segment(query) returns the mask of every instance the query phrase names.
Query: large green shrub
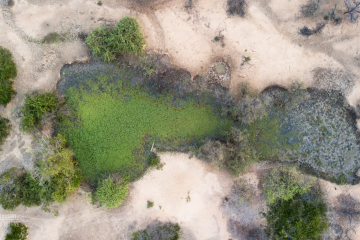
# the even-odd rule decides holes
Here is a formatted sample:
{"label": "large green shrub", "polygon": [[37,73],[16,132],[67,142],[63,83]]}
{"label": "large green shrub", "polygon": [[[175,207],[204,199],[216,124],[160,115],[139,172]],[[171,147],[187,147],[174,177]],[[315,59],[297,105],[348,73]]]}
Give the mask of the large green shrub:
{"label": "large green shrub", "polygon": [[267,213],[263,213],[267,223],[265,228],[265,232],[270,238],[276,240],[281,239],[288,240],[290,235],[292,239],[301,240],[307,240],[312,239],[317,240],[321,240],[321,235],[328,227],[328,221],[326,215],[327,207],[319,191],[315,191],[305,194],[296,194],[291,198],[286,200],[284,199],[278,199],[272,204],[268,205],[268,209]]}
{"label": "large green shrub", "polygon": [[10,223],[9,226],[9,233],[6,234],[5,239],[6,240],[26,240],[28,237],[28,227],[22,223]]}
{"label": "large green shrub", "polygon": [[175,224],[170,222],[162,223],[158,221],[154,221],[153,223],[149,224],[146,228],[146,229],[135,232],[132,235],[132,240],[178,240],[181,234],[181,229],[178,223]]}
{"label": "large green shrub", "polygon": [[283,167],[279,167],[281,168],[276,168],[272,169],[270,173],[265,176],[265,180],[263,184],[264,192],[266,200],[269,204],[274,204],[278,199],[282,200],[287,201],[293,198],[297,194],[303,194],[309,191],[309,190],[313,184],[313,182],[305,179],[295,167],[289,168]]}
{"label": "large green shrub", "polygon": [[103,27],[95,29],[86,39],[86,43],[93,52],[97,55],[101,57],[104,61],[109,62],[113,61],[118,55],[125,53],[136,53],[140,52],[144,49],[145,45],[145,40],[141,32],[140,26],[136,19],[127,17],[121,19],[114,29],[112,30],[107,27]]}
{"label": "large green shrub", "polygon": [[31,174],[27,173],[22,177],[21,186],[21,198],[22,204],[29,207],[32,206],[39,206],[42,202],[42,194],[44,190],[43,186],[40,185],[39,181],[31,176]]}
{"label": "large green shrub", "polygon": [[9,50],[5,49],[0,46],[0,104],[2,104],[6,106],[16,94],[15,90],[13,88],[13,80],[17,75],[17,71],[16,66],[12,58],[12,55]]}
{"label": "large green shrub", "polygon": [[38,92],[33,93],[25,95],[24,105],[21,110],[24,116],[21,120],[22,129],[25,131],[35,127],[39,127],[40,124],[44,117],[47,112],[54,111],[59,105],[56,96],[54,93],[47,92],[42,94]]}
{"label": "large green shrub", "polygon": [[5,118],[4,118],[0,116],[0,146],[1,146],[10,133],[11,127],[11,125],[9,119]]}
{"label": "large green shrub", "polygon": [[97,198],[101,204],[102,204],[107,208],[115,208],[121,205],[124,200],[128,194],[128,186],[126,183],[119,181],[114,181],[114,180],[111,176],[101,181],[100,181],[99,185],[97,188]]}

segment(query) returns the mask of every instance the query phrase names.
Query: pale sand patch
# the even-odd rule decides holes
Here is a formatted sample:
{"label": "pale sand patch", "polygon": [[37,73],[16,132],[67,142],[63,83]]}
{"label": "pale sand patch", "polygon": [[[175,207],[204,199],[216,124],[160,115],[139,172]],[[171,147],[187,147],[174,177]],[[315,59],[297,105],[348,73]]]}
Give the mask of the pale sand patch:
{"label": "pale sand patch", "polygon": [[[154,220],[178,222],[184,230],[184,235],[181,239],[227,239],[231,238],[227,230],[227,219],[222,213],[220,207],[223,199],[229,192],[232,185],[232,180],[227,173],[210,170],[208,166],[196,158],[189,158],[188,154],[167,154],[160,154],[161,160],[165,164],[162,170],[153,169],[140,180],[132,184],[130,196],[120,208],[108,210],[93,207],[85,197],[85,193],[81,191],[82,197],[77,194],[59,208],[59,216],[55,217],[51,214],[46,213],[37,208],[26,208],[20,207],[13,212],[1,211],[2,213],[12,213],[17,215],[19,220],[27,224],[30,228],[29,240],[76,239],[127,239],[125,235],[129,234],[133,231],[141,229]],[[147,209],[147,200],[154,201],[154,207]],[[0,238],[5,236],[5,228],[0,228]],[[129,230],[128,226],[136,222],[136,229]],[[4,221],[5,226],[8,221]]]}

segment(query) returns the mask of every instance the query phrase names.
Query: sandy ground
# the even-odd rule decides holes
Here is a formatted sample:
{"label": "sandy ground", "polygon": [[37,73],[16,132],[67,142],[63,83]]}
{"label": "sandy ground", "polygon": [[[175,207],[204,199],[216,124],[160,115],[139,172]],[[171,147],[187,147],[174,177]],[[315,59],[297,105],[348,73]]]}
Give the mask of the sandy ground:
{"label": "sandy ground", "polygon": [[[322,19],[322,15],[337,3],[339,9],[345,9],[341,0],[327,0],[314,18],[303,18],[300,13],[301,5],[306,4],[307,0],[255,0],[248,3],[248,10],[245,18],[229,17],[226,13],[226,0],[197,0],[192,10],[184,9],[184,0],[174,0],[148,1],[146,5],[136,4],[128,0],[103,0],[101,8],[95,1],[83,0],[14,0],[15,4],[12,8],[2,7],[0,17],[0,45],[11,50],[18,68],[18,76],[15,80],[15,88],[19,95],[5,108],[0,105],[0,114],[10,118],[14,127],[0,154],[0,172],[13,166],[31,166],[26,157],[25,149],[31,142],[31,137],[20,134],[18,109],[21,104],[25,93],[36,90],[53,90],[59,78],[60,69],[64,64],[89,59],[86,45],[77,37],[79,33],[88,33],[96,27],[103,25],[113,25],[124,16],[136,17],[140,21],[147,43],[147,50],[153,50],[169,55],[172,63],[190,71],[193,77],[206,71],[214,62],[222,60],[227,62],[231,68],[231,80],[233,88],[238,82],[247,81],[261,90],[273,84],[287,86],[296,81],[304,82],[307,87],[317,85],[317,80],[322,79],[321,87],[333,87],[344,91],[350,104],[354,105],[360,98],[360,24],[352,24],[344,20],[338,27],[328,23],[321,34],[307,37],[298,34],[299,29],[306,25],[312,28]],[[166,164],[163,171],[152,171],[141,180],[133,184],[130,197],[124,206],[112,211],[94,208],[89,202],[84,200],[87,194],[81,191],[68,202],[59,208],[59,216],[55,217],[37,208],[20,208],[14,212],[30,225],[30,239],[126,239],[127,234],[133,230],[129,225],[137,229],[143,227],[153,219],[178,221],[185,230],[183,239],[226,239],[230,237],[226,229],[226,221],[219,207],[223,198],[233,183],[226,174],[212,171],[195,159],[189,160],[187,155],[166,155],[161,156]],[[339,193],[350,194],[355,197],[360,196],[358,186],[343,186],[335,188],[332,184],[322,181],[324,188],[328,190],[328,200],[336,206]],[[66,41],[58,44],[41,44],[37,42],[47,34],[54,31],[66,35]],[[334,85],[331,76],[340,76],[349,81]],[[220,33],[224,36],[224,47],[213,39]],[[317,69],[325,69],[328,75],[315,77]],[[155,201],[155,208],[146,209],[146,200]],[[243,57],[250,57],[251,61],[243,65]],[[5,228],[0,228],[0,236],[4,235]],[[192,201],[185,202],[188,193]],[[351,239],[360,239],[354,235]]]}
{"label": "sandy ground", "polygon": [[[149,223],[154,220],[178,222],[183,229],[184,233],[181,239],[229,239],[230,237],[227,231],[227,218],[222,213],[220,206],[224,198],[229,192],[232,180],[225,172],[211,171],[208,166],[199,160],[191,158],[186,154],[161,154],[161,161],[165,163],[163,170],[152,170],[140,180],[132,184],[131,193],[127,200],[120,208],[112,210],[105,210],[91,205],[89,197],[81,189],[66,203],[58,208],[59,216],[55,217],[54,214],[44,212],[38,208],[26,208],[20,207],[13,212],[1,211],[2,214],[7,213],[15,214],[18,220],[27,224],[30,228],[29,240],[74,239],[128,239],[128,235],[134,231],[145,227]],[[154,201],[154,207],[147,209],[147,200]],[[5,227],[0,227],[0,238],[4,239]],[[1,221],[5,226],[8,221]]]}

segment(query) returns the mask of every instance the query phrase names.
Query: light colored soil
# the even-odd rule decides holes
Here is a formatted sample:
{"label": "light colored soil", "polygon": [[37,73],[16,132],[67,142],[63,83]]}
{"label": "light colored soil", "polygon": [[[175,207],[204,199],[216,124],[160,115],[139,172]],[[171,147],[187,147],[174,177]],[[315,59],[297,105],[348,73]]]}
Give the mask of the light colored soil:
{"label": "light colored soil", "polygon": [[[249,7],[245,18],[226,15],[226,0],[197,0],[192,10],[185,9],[183,0],[165,0],[148,2],[148,7],[142,4],[134,4],[129,0],[103,0],[101,8],[95,1],[83,0],[15,0],[15,5],[10,8],[1,8],[0,19],[0,45],[11,50],[18,68],[18,76],[15,80],[15,88],[19,95],[5,108],[0,105],[0,115],[10,117],[13,125],[12,134],[7,140],[0,155],[0,172],[13,166],[32,166],[25,154],[25,149],[30,146],[31,138],[20,134],[18,111],[25,93],[36,90],[54,90],[59,79],[60,69],[64,64],[88,59],[87,46],[76,37],[80,33],[88,33],[96,27],[103,25],[114,25],[121,17],[130,16],[135,17],[139,20],[147,42],[147,50],[152,50],[169,55],[172,63],[188,70],[194,76],[207,71],[214,62],[222,60],[228,62],[231,69],[231,84],[233,88],[239,82],[248,81],[260,90],[274,84],[288,86],[295,81],[303,82],[307,86],[315,85],[314,74],[316,69],[325,68],[330,72],[341,72],[351,77],[354,87],[348,86],[340,86],[340,90],[349,87],[347,98],[350,104],[354,105],[360,98],[360,24],[350,24],[344,19],[342,24],[338,26],[328,24],[321,34],[308,37],[304,37],[298,34],[299,29],[306,25],[312,28],[323,18],[323,14],[337,3],[340,10],[344,9],[342,1],[329,0],[313,18],[305,18],[300,15],[300,8],[307,0],[259,0],[249,1]],[[187,155],[174,155],[164,154],[161,159],[166,163],[163,171],[154,170],[132,185],[130,197],[122,207],[109,211],[93,207],[85,198],[86,194],[76,195],[67,203],[59,207],[60,216],[56,217],[37,208],[19,208],[14,212],[31,227],[29,239],[124,239],[135,229],[142,228],[153,219],[178,221],[184,229],[184,239],[230,239],[226,226],[227,219],[220,208],[223,197],[227,195],[232,185],[231,177],[221,172],[213,172],[196,159],[189,160]],[[336,205],[339,192],[355,197],[360,196],[358,186],[337,186],[337,191],[331,189],[336,187],[330,183],[322,181],[330,203]],[[47,45],[36,42],[49,33],[54,31],[66,35],[66,42]],[[218,42],[213,41],[220,31],[224,36],[224,47]],[[146,209],[146,200],[155,201],[154,209]],[[251,61],[241,66],[244,57],[250,57]],[[5,226],[0,231],[0,239],[5,233]],[[188,191],[191,201],[186,202]],[[359,239],[355,234],[351,239]]]}
{"label": "light colored soil", "polygon": [[[227,218],[222,213],[220,206],[225,196],[229,193],[232,180],[227,173],[210,170],[206,164],[194,158],[190,159],[188,154],[161,154],[161,161],[165,164],[162,170],[152,170],[141,179],[131,185],[131,192],[127,200],[120,208],[112,210],[105,210],[91,205],[85,193],[81,190],[66,203],[58,208],[59,216],[55,218],[53,214],[45,213],[38,208],[26,208],[20,207],[14,212],[1,211],[1,213],[12,213],[17,215],[19,220],[30,226],[29,239],[39,240],[64,239],[107,239],[128,239],[128,235],[133,231],[145,228],[147,224],[154,220],[178,222],[184,230],[183,239],[229,239],[230,236],[227,231]],[[147,200],[154,201],[154,207],[147,209]],[[4,238],[5,228],[0,228],[0,238]],[[129,229],[129,225],[135,227]]]}

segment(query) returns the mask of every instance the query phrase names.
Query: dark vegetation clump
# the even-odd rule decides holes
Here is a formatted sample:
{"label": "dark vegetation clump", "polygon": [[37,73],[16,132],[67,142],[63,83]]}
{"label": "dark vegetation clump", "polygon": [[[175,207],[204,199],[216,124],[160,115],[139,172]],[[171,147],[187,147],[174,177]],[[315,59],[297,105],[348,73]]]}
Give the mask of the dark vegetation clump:
{"label": "dark vegetation clump", "polygon": [[97,5],[102,6],[103,3],[100,1],[99,2],[98,0]]}
{"label": "dark vegetation clump", "polygon": [[5,49],[0,46],[0,104],[6,106],[16,94],[16,92],[13,88],[13,80],[17,75],[17,71],[16,66],[12,58],[12,55],[9,50]]}
{"label": "dark vegetation clump", "polygon": [[10,135],[11,128],[11,124],[9,120],[10,119],[4,118],[0,116],[0,146],[4,143],[5,139]]}
{"label": "dark vegetation clump", "polygon": [[320,239],[323,232],[328,228],[327,207],[318,183],[313,182],[306,180],[304,175],[299,174],[296,169],[292,168],[288,169],[283,167],[279,170],[274,168],[266,177],[263,186],[266,196],[267,208],[267,212],[262,214],[266,221],[265,232],[270,239]]}
{"label": "dark vegetation clump", "polygon": [[176,224],[169,222],[163,223],[159,221],[154,221],[146,227],[146,229],[135,232],[132,235],[132,240],[177,240],[179,239],[181,234],[181,230],[180,226],[176,223]]}
{"label": "dark vegetation clump", "polygon": [[96,55],[101,57],[103,61],[108,62],[112,62],[117,57],[122,54],[131,53],[137,53],[142,52],[145,46],[145,40],[142,34],[139,23],[133,18],[126,17],[121,19],[113,29],[106,27],[97,28],[87,37],[86,42],[92,52]]}
{"label": "dark vegetation clump", "polygon": [[230,15],[238,15],[242,17],[244,17],[244,16],[246,12],[247,4],[245,0],[228,0],[227,3],[227,13]]}
{"label": "dark vegetation clump", "polygon": [[318,23],[314,29],[311,29],[306,26],[304,26],[304,27],[300,29],[299,33],[302,35],[307,36],[311,36],[311,35],[320,33],[325,26],[326,26],[326,22],[321,22],[323,23]]}
{"label": "dark vegetation clump", "polygon": [[25,131],[28,131],[32,129],[40,127],[41,123],[45,118],[46,114],[55,111],[59,107],[59,103],[56,94],[48,92],[44,93],[35,92],[30,94],[26,94],[24,102],[24,105],[21,110],[23,116],[21,120],[22,129]]}
{"label": "dark vegetation clump", "polygon": [[357,21],[360,15],[360,1],[356,0],[344,0],[345,6],[347,10],[343,13],[348,17],[349,21],[353,23]]}
{"label": "dark vegetation clump", "polygon": [[5,240],[26,240],[28,237],[28,227],[22,223],[10,223],[8,228],[9,228],[8,232],[5,237]]}

